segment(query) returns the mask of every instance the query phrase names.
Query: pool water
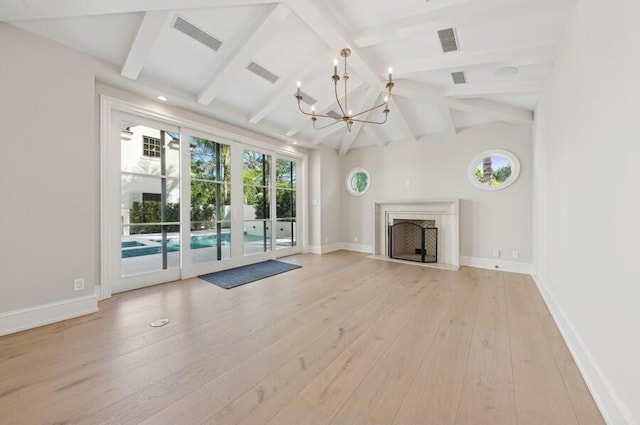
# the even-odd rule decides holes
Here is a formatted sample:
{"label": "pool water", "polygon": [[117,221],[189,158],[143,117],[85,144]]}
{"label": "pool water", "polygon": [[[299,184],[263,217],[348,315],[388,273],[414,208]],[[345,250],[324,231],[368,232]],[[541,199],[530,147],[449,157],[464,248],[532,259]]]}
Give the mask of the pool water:
{"label": "pool water", "polygon": [[[121,244],[121,258],[126,258],[158,254],[162,252],[162,246],[147,245],[143,243],[135,241],[123,241]],[[191,249],[211,248],[217,246],[217,236],[214,234],[206,235],[195,235],[191,237],[190,245]],[[179,239],[176,237],[171,237],[167,239],[167,252],[178,252],[180,249]],[[230,233],[223,233],[221,236],[222,245],[227,245],[230,241]],[[158,238],[148,240],[160,244],[162,243],[162,239]]]}

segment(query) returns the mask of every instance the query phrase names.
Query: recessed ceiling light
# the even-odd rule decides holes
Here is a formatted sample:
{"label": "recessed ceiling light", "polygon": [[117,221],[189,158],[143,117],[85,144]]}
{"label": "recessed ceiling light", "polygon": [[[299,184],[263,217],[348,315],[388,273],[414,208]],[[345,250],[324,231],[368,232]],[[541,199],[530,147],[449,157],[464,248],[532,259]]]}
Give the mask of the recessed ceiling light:
{"label": "recessed ceiling light", "polygon": [[297,145],[299,143],[297,141],[293,141],[292,143],[293,145]]}
{"label": "recessed ceiling light", "polygon": [[515,75],[519,72],[519,69],[515,67],[508,66],[506,67],[502,67],[495,70],[495,75],[501,77],[509,77]]}
{"label": "recessed ceiling light", "polygon": [[157,99],[162,101],[166,101],[168,100],[165,96],[159,95],[161,96],[157,96]]}

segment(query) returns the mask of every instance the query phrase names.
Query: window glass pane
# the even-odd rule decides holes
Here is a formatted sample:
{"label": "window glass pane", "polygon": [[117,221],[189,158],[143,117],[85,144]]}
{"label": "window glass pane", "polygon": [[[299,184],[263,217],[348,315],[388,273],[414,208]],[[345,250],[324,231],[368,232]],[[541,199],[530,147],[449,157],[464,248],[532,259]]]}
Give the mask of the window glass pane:
{"label": "window glass pane", "polygon": [[180,267],[180,240],[179,225],[137,225],[122,225],[121,244],[121,276],[129,276]]}
{"label": "window glass pane", "polygon": [[244,186],[244,219],[247,220],[261,219],[270,218],[270,188],[260,187]]}
{"label": "window glass pane", "polygon": [[271,251],[271,230],[269,224],[270,222],[266,220],[253,220],[244,222],[244,254],[247,255],[257,254]]}
{"label": "window glass pane", "polygon": [[276,191],[276,218],[296,218],[296,191],[289,189],[282,189],[278,188]]}
{"label": "window glass pane", "polygon": [[245,185],[260,186],[270,186],[270,165],[271,157],[262,153],[245,150],[243,157],[243,179]]}
{"label": "window glass pane", "polygon": [[[162,223],[162,207],[166,202],[166,208],[164,212],[164,222],[180,223],[179,181],[175,179],[164,179],[157,177],[147,177],[125,174],[121,174],[121,215],[123,224],[136,223]],[[163,179],[164,181],[164,192],[163,189]]]}
{"label": "window glass pane", "polygon": [[229,183],[231,174],[230,159],[230,146],[200,138],[190,137],[191,175],[192,179],[199,179],[225,182]]}
{"label": "window glass pane", "polygon": [[276,177],[277,187],[282,188],[296,188],[296,163],[292,161],[278,159],[276,163]]}
{"label": "window glass pane", "polygon": [[505,182],[511,176],[512,170],[511,164],[508,158],[500,155],[488,155],[481,160],[477,165],[475,174],[479,183],[486,184],[492,186],[498,186]]}
{"label": "window glass pane", "polygon": [[[230,222],[221,222],[207,228],[192,225],[190,240],[191,256],[191,260],[192,264],[214,261],[227,260],[231,259],[231,235]],[[220,243],[218,247],[218,240]]]}
{"label": "window glass pane", "polygon": [[197,221],[212,221],[212,222],[230,219],[230,192],[231,194],[230,185],[200,181],[191,181],[191,203],[190,218],[192,222]]}
{"label": "window glass pane", "polygon": [[283,220],[277,220],[276,233],[276,243],[277,249],[287,248],[296,246],[297,241],[296,230],[296,219],[285,219]]}
{"label": "window glass pane", "polygon": [[179,167],[180,161],[180,146],[179,135],[154,128],[122,122],[121,126],[125,126],[121,132],[121,172],[155,175],[163,175],[175,178],[179,177],[180,171]]}

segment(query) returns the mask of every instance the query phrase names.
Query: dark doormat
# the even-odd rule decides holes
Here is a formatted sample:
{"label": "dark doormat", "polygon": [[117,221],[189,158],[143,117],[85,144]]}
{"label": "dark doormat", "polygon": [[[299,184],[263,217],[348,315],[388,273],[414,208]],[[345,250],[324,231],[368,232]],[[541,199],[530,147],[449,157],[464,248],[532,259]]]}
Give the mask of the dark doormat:
{"label": "dark doormat", "polygon": [[302,266],[283,262],[275,260],[270,260],[262,262],[226,270],[198,276],[201,279],[225,289],[229,289],[262,279],[302,267]]}

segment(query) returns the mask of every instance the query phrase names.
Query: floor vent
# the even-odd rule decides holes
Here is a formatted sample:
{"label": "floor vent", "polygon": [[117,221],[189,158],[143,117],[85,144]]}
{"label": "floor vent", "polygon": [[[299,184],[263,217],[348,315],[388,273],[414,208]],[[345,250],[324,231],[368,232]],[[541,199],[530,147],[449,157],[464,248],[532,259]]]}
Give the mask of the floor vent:
{"label": "floor vent", "polygon": [[252,61],[247,67],[247,69],[255,74],[268,81],[274,83],[280,78],[274,74],[263,67]]}
{"label": "floor vent", "polygon": [[459,50],[458,42],[456,33],[455,28],[449,28],[447,29],[439,30],[438,34],[443,51],[445,53]]}
{"label": "floor vent", "polygon": [[193,39],[203,44],[213,50],[217,52],[223,42],[215,38],[184,19],[178,16],[172,27]]}
{"label": "floor vent", "polygon": [[466,77],[465,72],[455,72],[451,73],[454,84],[466,84]]}

